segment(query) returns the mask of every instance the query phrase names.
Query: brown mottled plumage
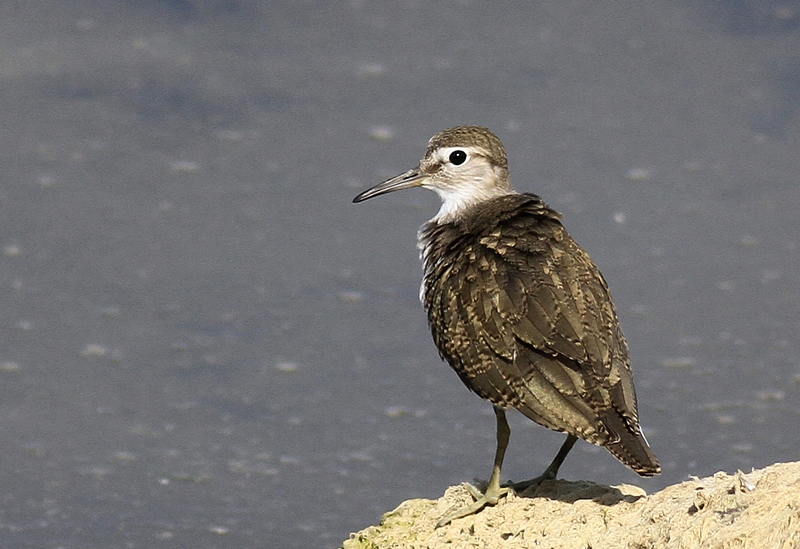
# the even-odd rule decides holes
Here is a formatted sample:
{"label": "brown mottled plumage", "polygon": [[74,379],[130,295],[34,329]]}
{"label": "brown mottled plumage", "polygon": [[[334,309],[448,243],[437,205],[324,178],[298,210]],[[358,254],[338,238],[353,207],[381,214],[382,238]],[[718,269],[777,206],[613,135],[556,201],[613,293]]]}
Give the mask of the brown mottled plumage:
{"label": "brown mottled plumage", "polygon": [[510,486],[521,490],[553,477],[577,438],[605,447],[618,459],[644,477],[660,473],[660,468],[640,429],[628,350],[605,279],[587,254],[573,241],[560,222],[561,216],[533,194],[517,194],[509,183],[506,153],[499,139],[486,128],[467,126],[443,131],[432,138],[420,166],[361,193],[354,201],[358,202],[388,192],[421,185],[437,192],[444,202],[438,214],[421,228],[418,239],[425,271],[421,296],[438,351],[470,390],[493,403],[497,417],[498,445],[492,478],[485,494],[474,491],[476,503],[442,518],[441,525],[495,503],[508,489],[500,486],[500,469],[510,433],[503,410],[511,406],[539,424],[569,435],[556,458],[540,478]]}

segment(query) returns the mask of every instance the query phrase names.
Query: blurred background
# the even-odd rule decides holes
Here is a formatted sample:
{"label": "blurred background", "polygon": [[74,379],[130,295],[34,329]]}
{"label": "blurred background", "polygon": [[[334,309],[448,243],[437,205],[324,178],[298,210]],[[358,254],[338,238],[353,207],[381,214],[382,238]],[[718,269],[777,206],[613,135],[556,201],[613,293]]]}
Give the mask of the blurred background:
{"label": "blurred background", "polygon": [[[407,191],[354,206],[353,195],[418,163],[430,135],[453,125],[478,124],[493,128],[508,148],[514,187],[538,194],[564,214],[566,227],[602,269],[611,287],[632,352],[643,426],[664,470],[655,479],[642,480],[602,449],[580,442],[561,469],[563,478],[636,484],[651,492],[687,478],[799,459],[800,393],[800,1],[737,0],[541,2],[159,0],[74,0],[57,2],[7,2],[0,5],[0,378],[0,543],[16,548],[333,547],[407,498],[438,498],[450,484],[488,477],[495,443],[491,406],[468,392],[435,351],[417,295],[421,276],[415,232],[440,206],[433,192]],[[515,415],[504,475],[517,481],[541,473],[564,438]]]}

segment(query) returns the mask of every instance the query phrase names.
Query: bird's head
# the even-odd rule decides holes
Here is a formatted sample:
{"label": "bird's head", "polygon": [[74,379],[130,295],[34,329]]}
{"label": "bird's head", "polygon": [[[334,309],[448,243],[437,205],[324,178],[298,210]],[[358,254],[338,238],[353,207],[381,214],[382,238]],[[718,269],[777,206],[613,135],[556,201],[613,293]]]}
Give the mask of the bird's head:
{"label": "bird's head", "polygon": [[442,206],[434,221],[448,222],[456,219],[473,206],[497,197],[515,193],[509,182],[506,152],[499,138],[487,128],[475,126],[460,126],[440,132],[430,139],[425,155],[417,167],[385,181],[363,192],[354,198],[353,202],[360,202],[382,194],[414,187],[422,187],[435,191],[442,200]]}

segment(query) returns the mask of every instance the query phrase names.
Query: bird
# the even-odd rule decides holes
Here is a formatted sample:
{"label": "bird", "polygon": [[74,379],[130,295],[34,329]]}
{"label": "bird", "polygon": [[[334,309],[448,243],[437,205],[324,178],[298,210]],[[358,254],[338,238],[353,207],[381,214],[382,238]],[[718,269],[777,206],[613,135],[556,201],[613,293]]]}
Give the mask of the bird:
{"label": "bird", "polygon": [[[498,136],[482,126],[458,126],[435,134],[418,166],[366,190],[352,200],[357,203],[384,194],[418,186],[438,193],[442,203],[438,213],[418,230],[418,246],[424,271],[420,294],[437,351],[470,390],[492,403],[496,421],[497,443],[491,476],[485,491],[466,485],[475,502],[446,514],[438,523],[437,528],[493,505],[509,492],[520,492],[537,486],[545,480],[555,479],[560,466],[578,439],[603,447],[629,468],[646,477],[660,473],[660,465],[641,430],[628,348],[607,283],[594,262],[565,230],[561,215],[535,194],[516,192],[510,183],[507,153]],[[513,408],[540,425],[568,435],[556,456],[540,476],[519,483],[501,484],[501,469],[511,434],[505,411]]]}

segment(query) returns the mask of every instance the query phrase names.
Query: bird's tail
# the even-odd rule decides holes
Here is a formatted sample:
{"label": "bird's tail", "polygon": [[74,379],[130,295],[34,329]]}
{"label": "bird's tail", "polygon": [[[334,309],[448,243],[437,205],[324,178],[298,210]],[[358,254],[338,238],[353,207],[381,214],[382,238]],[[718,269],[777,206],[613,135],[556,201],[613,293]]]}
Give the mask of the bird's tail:
{"label": "bird's tail", "polygon": [[615,413],[610,413],[604,419],[604,423],[614,436],[611,440],[604,445],[616,458],[642,476],[649,477],[661,473],[661,468],[645,437],[636,425],[635,433],[626,423],[624,419]]}

